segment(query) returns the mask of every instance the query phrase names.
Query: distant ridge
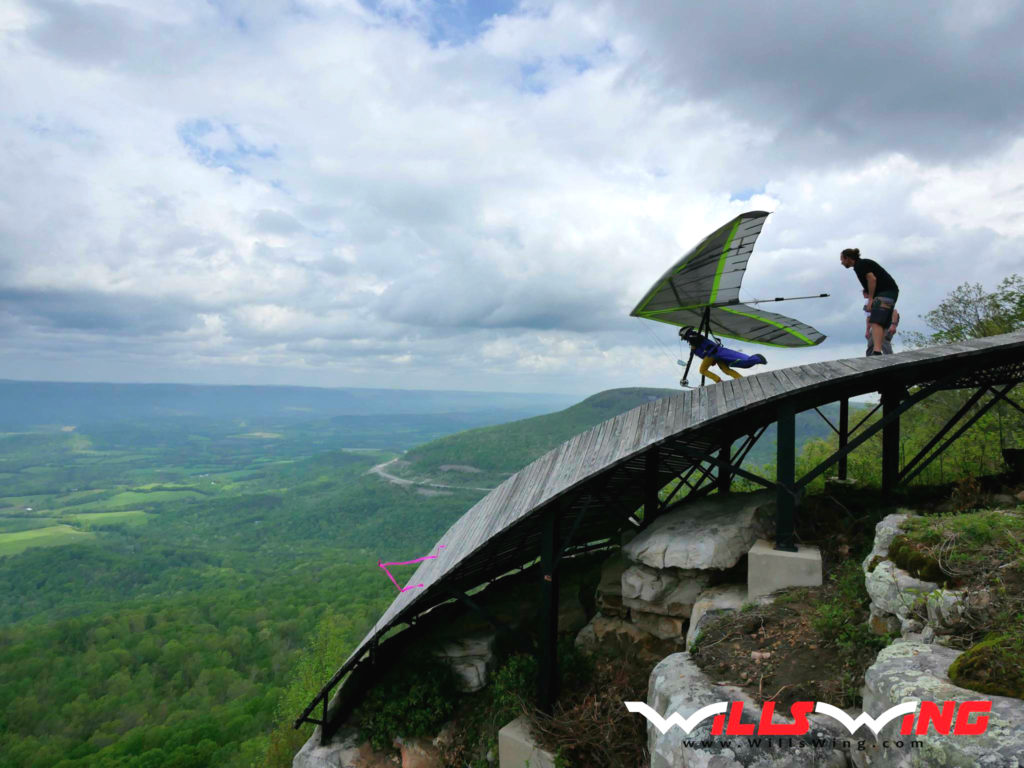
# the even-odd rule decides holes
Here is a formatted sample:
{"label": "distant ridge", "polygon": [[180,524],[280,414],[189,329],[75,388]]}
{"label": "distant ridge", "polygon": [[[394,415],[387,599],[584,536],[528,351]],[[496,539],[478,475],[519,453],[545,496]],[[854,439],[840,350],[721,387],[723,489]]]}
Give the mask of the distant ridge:
{"label": "distant ridge", "polygon": [[47,425],[95,423],[103,421],[184,416],[219,419],[244,418],[314,419],[338,416],[388,414],[464,413],[485,410],[510,411],[509,419],[561,409],[578,399],[572,395],[353,388],[325,388],[296,386],[79,383],[21,381],[0,379],[0,429],[15,429]]}
{"label": "distant ridge", "polygon": [[[405,455],[405,465],[394,471],[406,477],[436,477],[463,474],[466,485],[478,485],[484,481],[493,483],[519,470],[552,448],[588,429],[636,406],[674,394],[677,390],[649,388],[621,388],[600,392],[564,410],[495,426],[476,428],[441,438],[412,449]],[[480,474],[468,473],[463,469],[445,472],[443,467],[470,467],[479,470]]]}

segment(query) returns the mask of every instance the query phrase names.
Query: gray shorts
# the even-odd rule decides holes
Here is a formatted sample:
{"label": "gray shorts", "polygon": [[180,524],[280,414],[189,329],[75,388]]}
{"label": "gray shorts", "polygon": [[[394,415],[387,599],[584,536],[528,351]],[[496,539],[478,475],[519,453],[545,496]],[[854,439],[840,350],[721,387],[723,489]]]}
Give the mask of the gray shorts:
{"label": "gray shorts", "polygon": [[872,302],[869,317],[869,322],[873,324],[878,324],[886,328],[891,324],[896,300],[895,298],[876,296]]}

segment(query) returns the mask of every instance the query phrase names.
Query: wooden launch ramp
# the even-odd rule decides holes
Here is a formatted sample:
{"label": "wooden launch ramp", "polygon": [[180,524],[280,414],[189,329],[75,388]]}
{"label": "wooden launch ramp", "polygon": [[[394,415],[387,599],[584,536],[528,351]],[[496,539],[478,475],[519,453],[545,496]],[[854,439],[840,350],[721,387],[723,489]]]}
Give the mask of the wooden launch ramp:
{"label": "wooden launch ramp", "polygon": [[[466,593],[540,559],[538,598],[542,605],[541,676],[553,669],[558,564],[564,558],[618,543],[622,531],[641,522],[632,517],[643,506],[643,526],[677,499],[659,500],[659,491],[675,479],[688,499],[716,490],[726,492],[733,477],[740,476],[777,491],[777,549],[793,549],[793,515],[806,484],[833,466],[844,477],[846,454],[874,434],[882,431],[884,488],[909,481],[992,405],[1001,400],[1021,409],[1006,394],[1024,379],[1024,332],[914,350],[894,355],[822,362],[752,375],[648,402],[579,434],[523,468],[467,511],[439,540],[432,552],[440,556],[423,561],[409,583],[425,586],[400,593],[355,650],[295,721],[295,728],[306,722],[321,724],[321,740],[326,741],[393,658],[413,643],[430,616],[444,606],[458,602],[479,609]],[[974,389],[964,408],[943,426],[920,454],[900,464],[899,416],[939,390]],[[801,478],[795,477],[795,413],[839,402],[839,424],[829,424],[839,435],[839,450]],[[777,478],[762,478],[741,468],[742,459],[766,428],[777,423]],[[880,392],[881,419],[849,428],[848,398]]]}

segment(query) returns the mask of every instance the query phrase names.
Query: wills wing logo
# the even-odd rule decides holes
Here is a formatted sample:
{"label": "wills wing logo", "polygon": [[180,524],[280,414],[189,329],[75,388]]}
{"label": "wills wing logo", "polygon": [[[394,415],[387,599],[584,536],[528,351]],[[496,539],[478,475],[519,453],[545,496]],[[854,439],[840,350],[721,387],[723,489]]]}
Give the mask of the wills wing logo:
{"label": "wills wing logo", "polygon": [[727,712],[728,707],[727,702],[719,702],[703,707],[686,719],[677,712],[672,713],[666,720],[645,702],[628,701],[624,704],[631,713],[640,713],[664,735],[673,726],[679,726],[685,733],[690,734],[694,728],[709,717]]}
{"label": "wills wing logo", "polygon": [[987,730],[992,701],[945,701],[940,704],[929,701],[915,701],[903,702],[884,711],[876,718],[864,711],[855,718],[835,706],[822,702],[799,701],[792,704],[789,710],[795,722],[790,724],[774,722],[775,702],[769,701],[763,705],[758,723],[742,722],[744,704],[740,702],[719,702],[702,707],[687,718],[676,712],[665,718],[644,702],[626,701],[625,705],[630,712],[642,714],[663,735],[676,725],[688,735],[702,722],[713,716],[712,735],[746,736],[751,735],[806,735],[812,726],[806,716],[813,711],[836,720],[852,734],[865,725],[876,737],[883,728],[895,719],[903,717],[900,733],[904,735],[925,735],[931,728],[941,735],[980,735]]}
{"label": "wills wing logo", "polygon": [[850,717],[847,713],[835,706],[822,702],[817,702],[815,706],[815,712],[826,715],[837,721],[847,729],[852,736],[861,726],[866,725],[876,737],[882,728],[896,718],[902,715],[910,715],[916,712],[920,701],[910,701],[890,708],[882,712],[877,718],[872,718],[868,713],[863,712],[855,719]]}

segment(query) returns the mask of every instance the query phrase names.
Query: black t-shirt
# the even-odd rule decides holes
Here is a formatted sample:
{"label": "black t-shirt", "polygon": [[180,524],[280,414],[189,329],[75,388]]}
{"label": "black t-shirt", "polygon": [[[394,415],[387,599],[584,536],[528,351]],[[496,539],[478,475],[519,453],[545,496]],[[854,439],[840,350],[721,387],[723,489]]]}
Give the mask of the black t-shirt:
{"label": "black t-shirt", "polygon": [[889,273],[873,260],[861,258],[855,261],[853,267],[858,278],[865,291],[869,290],[866,278],[867,273],[873,273],[876,279],[876,286],[874,295],[878,295],[884,292],[899,292],[898,286]]}

